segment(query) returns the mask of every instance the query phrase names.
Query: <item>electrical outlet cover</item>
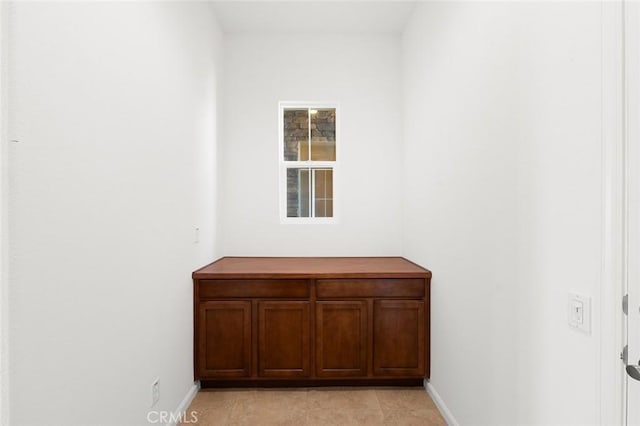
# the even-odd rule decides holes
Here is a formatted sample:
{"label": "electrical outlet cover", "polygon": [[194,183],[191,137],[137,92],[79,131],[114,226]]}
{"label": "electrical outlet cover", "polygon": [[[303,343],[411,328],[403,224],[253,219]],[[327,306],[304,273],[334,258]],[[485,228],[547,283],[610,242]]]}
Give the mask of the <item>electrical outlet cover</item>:
{"label": "electrical outlet cover", "polygon": [[154,381],[151,386],[151,407],[152,407],[158,402],[160,397],[159,390],[159,377],[154,380]]}

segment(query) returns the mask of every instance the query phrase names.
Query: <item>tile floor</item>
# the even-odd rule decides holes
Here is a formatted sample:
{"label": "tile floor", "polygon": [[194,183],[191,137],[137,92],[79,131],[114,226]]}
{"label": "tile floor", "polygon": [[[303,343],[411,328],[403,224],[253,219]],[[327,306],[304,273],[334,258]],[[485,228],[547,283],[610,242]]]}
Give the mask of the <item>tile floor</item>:
{"label": "tile floor", "polygon": [[224,425],[341,425],[446,425],[445,421],[424,389],[419,387],[413,388],[312,388],[290,389],[247,389],[203,390],[199,392],[186,413],[184,426],[197,425],[203,426]]}

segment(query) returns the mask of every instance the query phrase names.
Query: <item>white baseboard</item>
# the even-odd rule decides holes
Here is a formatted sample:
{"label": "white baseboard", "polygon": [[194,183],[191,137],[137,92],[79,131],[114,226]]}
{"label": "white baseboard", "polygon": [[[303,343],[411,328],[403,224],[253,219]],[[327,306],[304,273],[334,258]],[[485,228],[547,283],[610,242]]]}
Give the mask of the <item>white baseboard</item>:
{"label": "white baseboard", "polygon": [[[181,402],[174,412],[171,418],[176,419],[180,418],[181,414],[185,413],[193,400],[197,394],[200,388],[200,382],[194,382]],[[174,421],[167,424],[166,426],[177,426],[177,422]]]}
{"label": "white baseboard", "polygon": [[438,393],[428,380],[425,379],[424,386],[427,392],[430,396],[445,420],[449,426],[459,426],[459,424],[454,417]]}

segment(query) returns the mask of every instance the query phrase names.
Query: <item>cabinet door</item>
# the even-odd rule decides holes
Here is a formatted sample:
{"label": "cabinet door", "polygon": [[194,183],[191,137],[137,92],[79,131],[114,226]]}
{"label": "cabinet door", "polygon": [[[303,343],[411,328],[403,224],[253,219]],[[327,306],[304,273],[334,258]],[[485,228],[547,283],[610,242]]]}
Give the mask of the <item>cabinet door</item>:
{"label": "cabinet door", "polygon": [[259,375],[265,377],[308,377],[310,372],[310,339],[309,302],[303,301],[289,301],[287,302],[260,302],[258,306],[259,316],[258,324],[259,364]]}
{"label": "cabinet door", "polygon": [[351,377],[366,376],[367,372],[367,307],[365,301],[337,301],[333,302],[316,302],[316,372],[319,377]]}
{"label": "cabinet door", "polygon": [[374,356],[373,363],[375,376],[423,376],[425,372],[425,306],[423,301],[407,300],[379,300],[374,303]]}
{"label": "cabinet door", "polygon": [[199,304],[198,345],[198,368],[200,377],[245,377],[251,375],[251,301],[211,301]]}

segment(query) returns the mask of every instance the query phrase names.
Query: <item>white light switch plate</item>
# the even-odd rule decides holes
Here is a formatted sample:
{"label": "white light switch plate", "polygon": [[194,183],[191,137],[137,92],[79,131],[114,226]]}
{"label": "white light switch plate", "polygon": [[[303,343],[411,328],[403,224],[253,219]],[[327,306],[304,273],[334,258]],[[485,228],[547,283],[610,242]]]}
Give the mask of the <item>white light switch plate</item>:
{"label": "white light switch plate", "polygon": [[574,293],[569,293],[568,300],[568,320],[569,326],[587,334],[591,334],[591,298]]}

